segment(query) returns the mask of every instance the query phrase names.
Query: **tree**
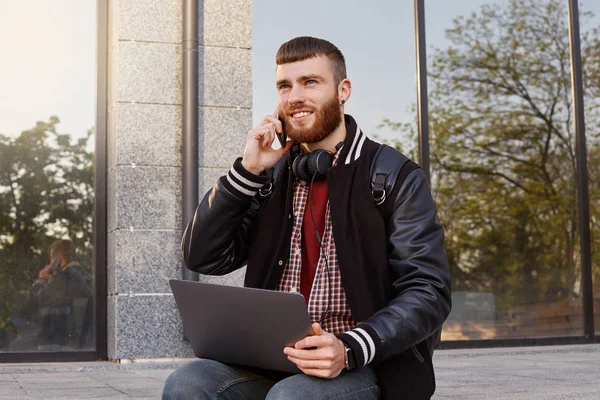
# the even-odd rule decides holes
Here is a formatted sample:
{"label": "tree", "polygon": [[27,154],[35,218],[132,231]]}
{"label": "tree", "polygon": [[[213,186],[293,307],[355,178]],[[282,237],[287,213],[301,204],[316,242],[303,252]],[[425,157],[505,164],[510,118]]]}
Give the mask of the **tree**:
{"label": "tree", "polygon": [[[490,4],[469,16],[456,18],[445,34],[451,45],[444,49],[435,49],[430,59],[429,85],[432,186],[440,218],[445,228],[454,289],[496,293],[496,313],[505,314],[514,306],[555,301],[579,296],[580,274],[575,171],[576,165],[572,112],[567,10],[563,1],[511,0],[506,5]],[[582,53],[586,88],[588,141],[594,239],[598,245],[600,163],[598,94],[600,89],[600,34],[597,27],[582,34]],[[414,134],[414,125],[394,124],[387,120],[386,125]],[[599,279],[600,257],[595,254],[595,275]],[[592,17],[592,13],[581,13],[583,23]]]}
{"label": "tree", "polygon": [[93,152],[88,149],[93,141],[93,130],[88,131],[86,136],[71,144],[70,135],[56,133],[56,127],[59,122],[58,117],[51,117],[48,122],[39,122],[32,129],[22,132],[20,136],[15,138],[0,135],[0,294],[0,347],[2,347],[2,338],[10,329],[9,319],[19,311],[19,307],[31,284],[37,277],[40,269],[48,263],[48,246],[57,239],[64,238],[75,242],[77,257],[83,265],[91,268],[92,253],[94,188],[93,183]]}

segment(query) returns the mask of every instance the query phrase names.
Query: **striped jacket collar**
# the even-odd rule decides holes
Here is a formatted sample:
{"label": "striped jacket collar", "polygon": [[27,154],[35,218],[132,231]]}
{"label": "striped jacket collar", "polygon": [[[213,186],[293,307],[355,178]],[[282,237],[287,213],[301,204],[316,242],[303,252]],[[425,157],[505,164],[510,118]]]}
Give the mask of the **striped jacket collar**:
{"label": "striped jacket collar", "polygon": [[339,161],[339,165],[349,164],[359,159],[363,152],[363,146],[366,139],[366,135],[361,130],[352,116],[345,114],[346,136],[343,146],[340,151]]}

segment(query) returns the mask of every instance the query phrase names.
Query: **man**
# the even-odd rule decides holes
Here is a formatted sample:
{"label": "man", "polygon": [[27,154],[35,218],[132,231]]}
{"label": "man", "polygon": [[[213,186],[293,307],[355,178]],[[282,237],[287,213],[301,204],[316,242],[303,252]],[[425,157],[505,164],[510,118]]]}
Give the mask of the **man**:
{"label": "man", "polygon": [[21,350],[25,351],[45,346],[67,346],[71,348],[81,348],[87,345],[88,336],[91,327],[93,312],[92,294],[89,276],[73,258],[75,249],[73,242],[61,239],[53,242],[49,247],[50,263],[40,270],[38,277],[29,291],[25,302],[24,313],[27,317],[35,321],[39,329],[35,335],[18,339],[10,345],[12,350]]}
{"label": "man", "polygon": [[[406,159],[394,150],[380,154],[376,166],[397,177],[391,192],[379,199],[383,204],[377,206],[370,186],[371,164],[381,146],[365,137],[352,117],[344,114],[344,105],[351,95],[351,82],[347,79],[344,57],[334,45],[324,40],[300,36],[282,45],[276,56],[276,85],[279,99],[277,112],[264,118],[248,135],[243,156],[202,200],[184,234],[182,245],[183,257],[189,269],[205,274],[223,275],[247,264],[245,286],[304,293],[312,321],[314,334],[283,350],[303,373],[285,377],[238,366],[230,366],[210,360],[197,360],[176,370],[166,382],[163,398],[317,399],[324,398],[367,399],[373,398],[408,399],[429,399],[436,388],[431,359],[433,350],[439,341],[439,331],[450,310],[450,282],[442,228],[436,220],[434,207],[425,174],[411,161],[400,165],[395,160]],[[291,140],[278,150],[271,148],[276,137],[285,133]],[[319,153],[330,156],[331,168],[310,156]],[[407,174],[405,167],[416,166]]]}

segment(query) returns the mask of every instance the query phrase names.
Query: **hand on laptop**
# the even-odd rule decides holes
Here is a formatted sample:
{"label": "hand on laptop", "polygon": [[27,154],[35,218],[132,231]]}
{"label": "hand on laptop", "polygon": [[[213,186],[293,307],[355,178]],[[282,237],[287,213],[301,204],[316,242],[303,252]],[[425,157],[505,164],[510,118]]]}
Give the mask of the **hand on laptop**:
{"label": "hand on laptop", "polygon": [[294,362],[303,373],[318,377],[331,379],[337,377],[345,367],[345,345],[335,335],[323,331],[318,323],[312,324],[313,336],[309,336],[296,343],[294,347],[285,347],[284,352],[290,361]]}

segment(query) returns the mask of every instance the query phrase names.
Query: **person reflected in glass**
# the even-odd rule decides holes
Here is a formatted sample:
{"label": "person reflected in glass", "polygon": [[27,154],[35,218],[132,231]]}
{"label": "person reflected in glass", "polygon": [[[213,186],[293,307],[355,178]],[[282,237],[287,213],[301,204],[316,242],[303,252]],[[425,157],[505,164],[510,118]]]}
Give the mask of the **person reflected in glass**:
{"label": "person reflected in glass", "polygon": [[28,293],[25,303],[23,313],[37,328],[34,335],[17,339],[11,346],[12,350],[41,350],[64,346],[71,348],[80,348],[88,345],[93,308],[91,285],[91,280],[89,275],[74,258],[75,247],[72,241],[60,239],[52,243],[49,248],[50,262],[40,270],[39,274]]}

